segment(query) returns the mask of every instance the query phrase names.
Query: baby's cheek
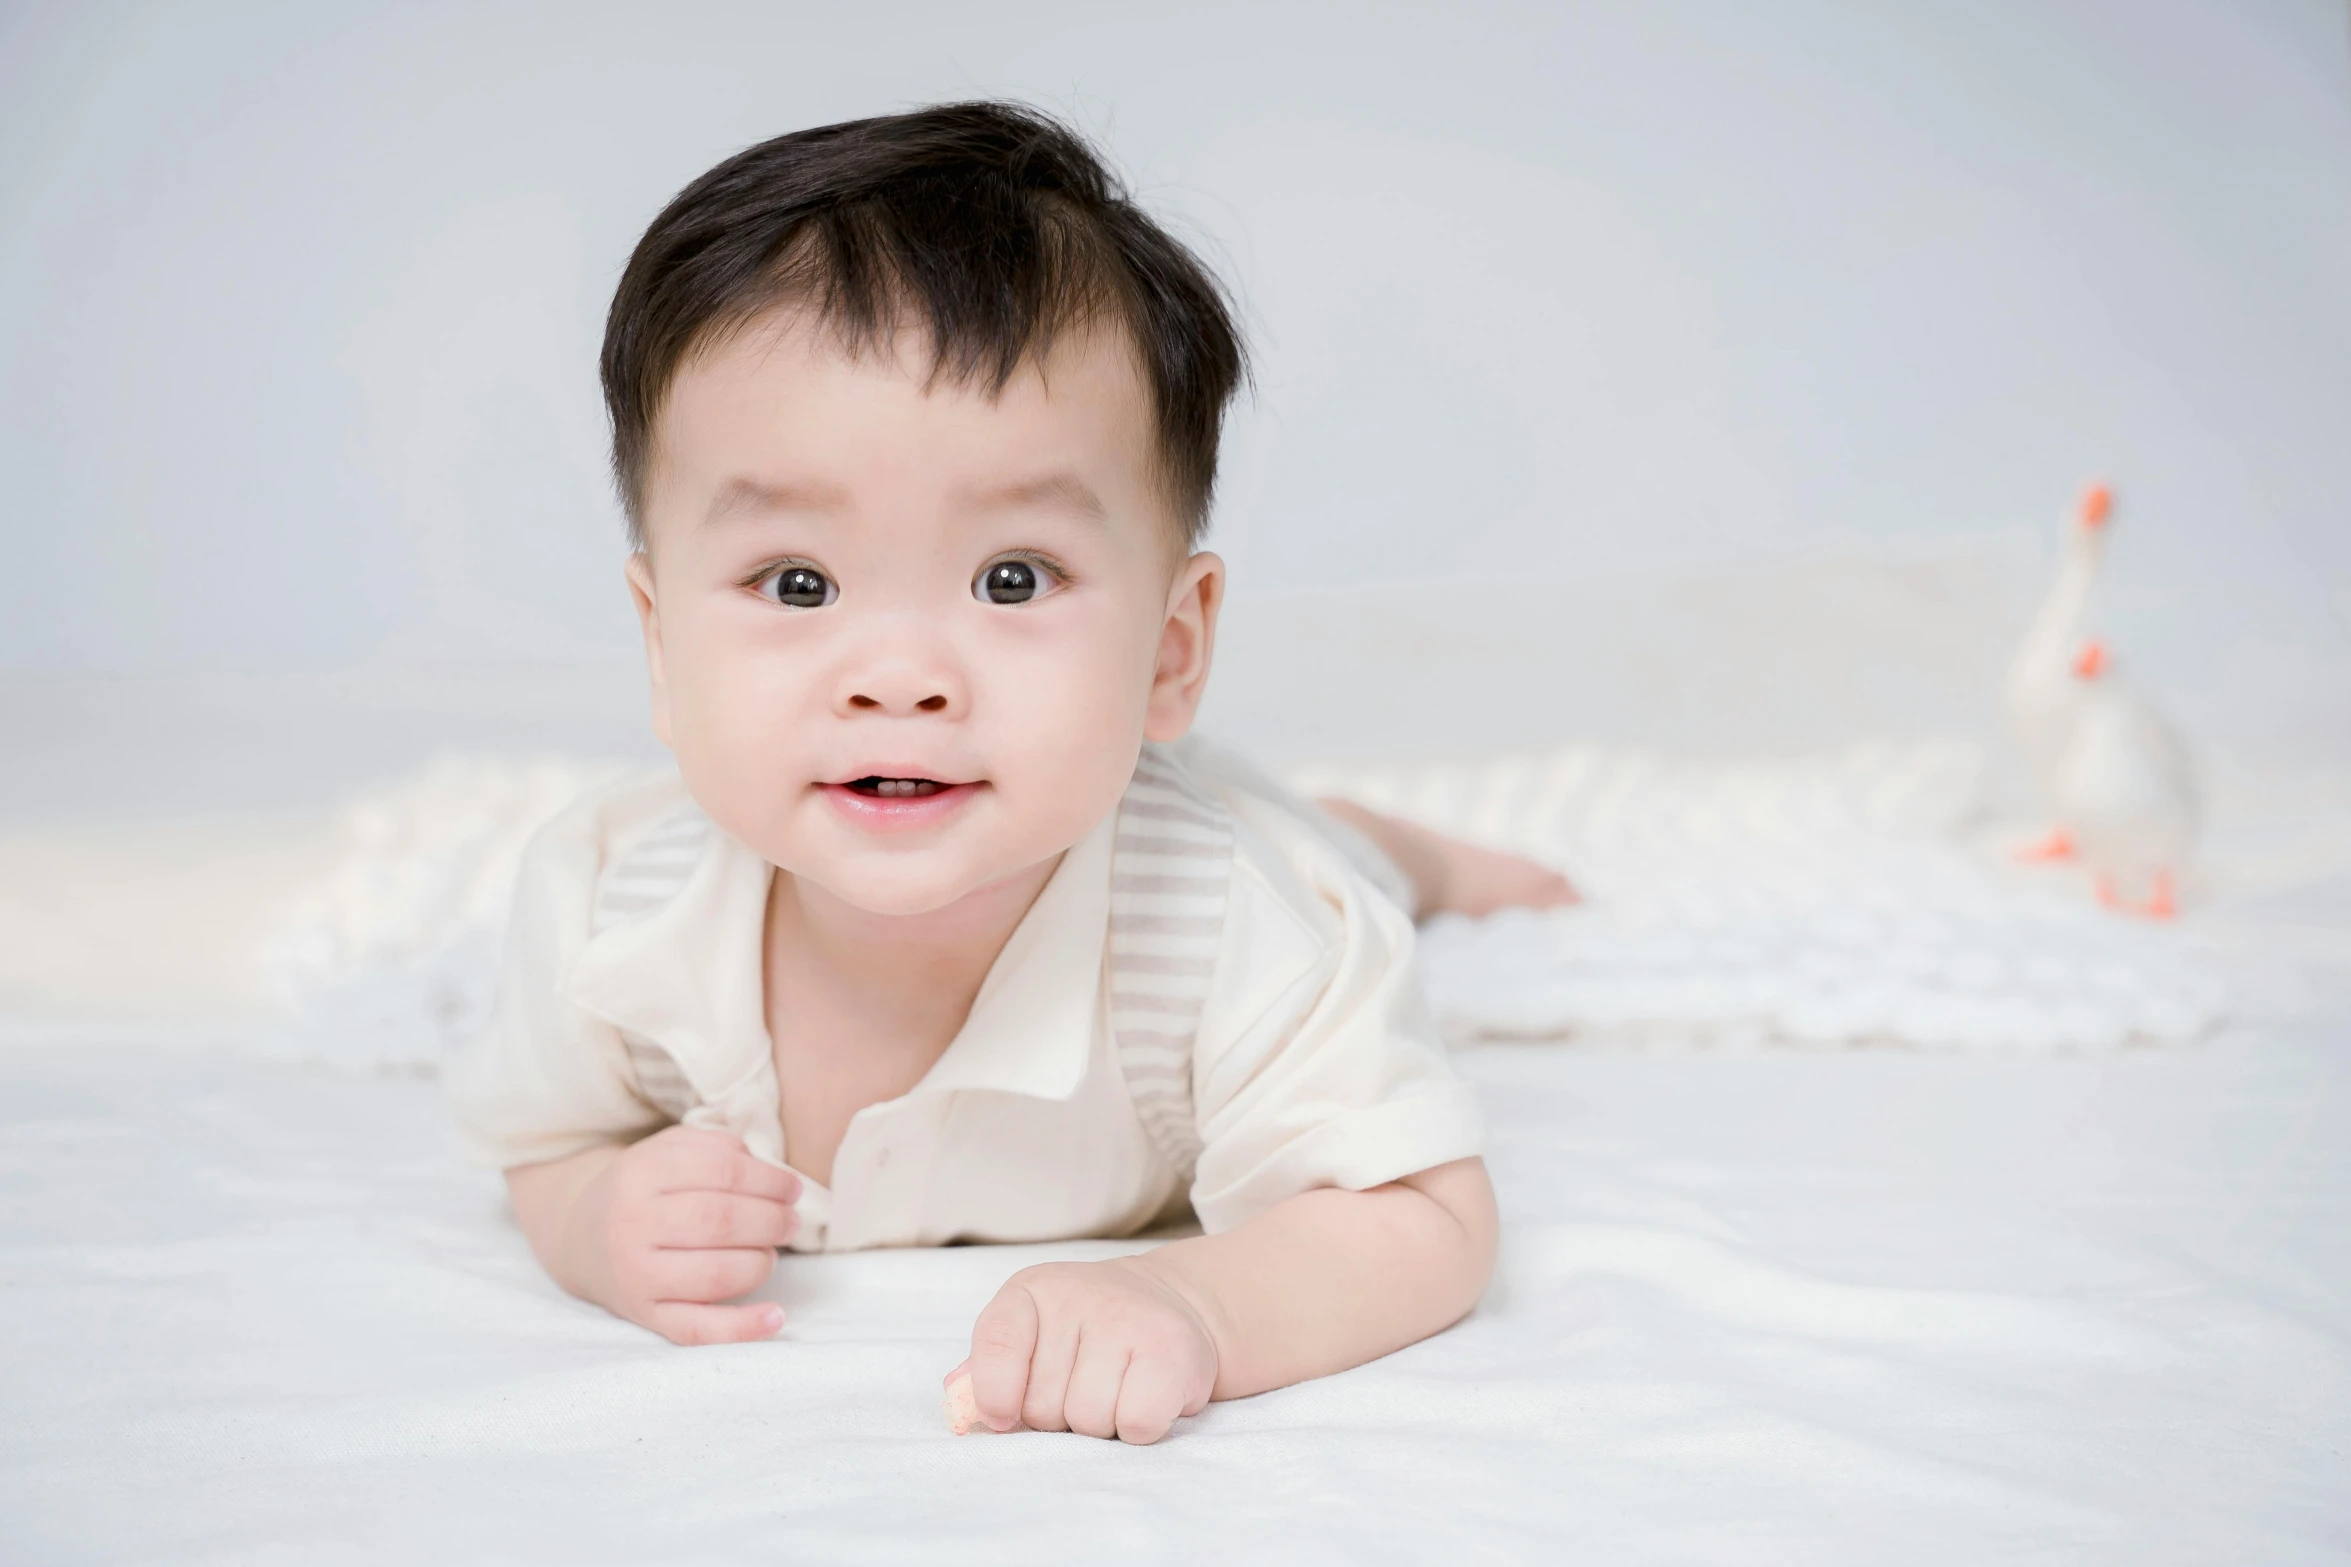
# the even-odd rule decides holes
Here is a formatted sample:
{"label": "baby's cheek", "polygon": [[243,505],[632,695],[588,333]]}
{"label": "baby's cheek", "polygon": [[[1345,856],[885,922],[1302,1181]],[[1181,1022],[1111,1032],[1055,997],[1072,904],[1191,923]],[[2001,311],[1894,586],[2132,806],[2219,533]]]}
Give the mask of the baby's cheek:
{"label": "baby's cheek", "polygon": [[1054,823],[1055,834],[1081,835],[1113,807],[1129,780],[1143,731],[1146,689],[1100,649],[1086,648],[1052,660],[1028,661],[993,693],[987,725],[989,762],[1010,796],[1018,795],[1024,816]]}
{"label": "baby's cheek", "polygon": [[780,672],[755,659],[718,659],[689,666],[682,687],[674,680],[671,695],[672,745],[684,780],[699,805],[730,835],[766,853],[781,846],[772,841],[787,829],[789,812],[811,774],[802,740],[809,726],[793,719],[801,699]]}

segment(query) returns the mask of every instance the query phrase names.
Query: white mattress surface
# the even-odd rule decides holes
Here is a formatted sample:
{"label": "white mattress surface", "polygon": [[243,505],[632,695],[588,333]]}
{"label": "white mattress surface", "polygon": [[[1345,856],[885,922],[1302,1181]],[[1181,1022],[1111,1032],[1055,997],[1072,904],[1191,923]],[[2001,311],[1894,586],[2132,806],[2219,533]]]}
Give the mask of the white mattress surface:
{"label": "white mattress surface", "polygon": [[2059,1055],[1475,1047],[1460,1058],[1486,1100],[1507,1231],[1499,1280],[1475,1315],[1441,1336],[1348,1374],[1212,1408],[1148,1450],[1063,1435],[948,1436],[937,1391],[986,1295],[1027,1261],[1116,1250],[1103,1243],[785,1258],[770,1291],[791,1313],[779,1342],[682,1351],[557,1293],[531,1261],[492,1179],[457,1167],[432,1081],[257,1060],[167,1034],[13,1028],[0,1055],[0,1561],[1239,1561],[2338,1562],[2351,1552],[2351,1069],[2341,1016],[2237,1025],[2194,1045]]}

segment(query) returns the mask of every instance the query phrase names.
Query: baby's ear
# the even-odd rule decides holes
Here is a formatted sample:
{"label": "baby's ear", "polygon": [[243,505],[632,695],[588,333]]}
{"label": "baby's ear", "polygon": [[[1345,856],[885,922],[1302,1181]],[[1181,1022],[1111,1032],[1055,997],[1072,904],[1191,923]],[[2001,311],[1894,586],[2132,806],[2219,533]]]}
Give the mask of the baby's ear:
{"label": "baby's ear", "polygon": [[1160,638],[1144,728],[1147,739],[1164,743],[1180,739],[1189,731],[1206,687],[1212,661],[1215,633],[1224,587],[1224,563],[1213,552],[1193,554],[1173,583]]}
{"label": "baby's ear", "polygon": [[624,572],[640,621],[648,663],[651,693],[651,720],[656,736],[665,746],[671,743],[670,722],[659,614],[649,556],[643,550],[630,553],[624,567]]}

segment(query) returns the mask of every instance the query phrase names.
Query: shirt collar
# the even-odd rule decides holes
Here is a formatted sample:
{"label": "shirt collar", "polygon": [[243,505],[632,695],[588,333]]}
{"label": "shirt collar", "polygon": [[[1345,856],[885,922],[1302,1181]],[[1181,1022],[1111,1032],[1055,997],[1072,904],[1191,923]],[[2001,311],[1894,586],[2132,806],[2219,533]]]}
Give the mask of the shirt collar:
{"label": "shirt collar", "polygon": [[1085,1077],[1101,1012],[1101,991],[1108,931],[1114,813],[1069,850],[992,965],[958,1036],[913,1091],[992,1090],[1065,1100]]}
{"label": "shirt collar", "polygon": [[607,1022],[666,1051],[704,1099],[714,1098],[762,1064],[772,1067],[763,1009],[763,935],[771,868],[758,855],[713,827],[685,882],[669,898],[596,932],[582,948],[565,983],[569,999]]}
{"label": "shirt collar", "polygon": [[[595,933],[579,952],[565,987],[571,1000],[596,1016],[665,1050],[701,1096],[716,1099],[755,1074],[773,1073],[771,1044],[765,1021],[762,948],[771,867],[755,852],[714,828],[698,861],[673,898]],[[1109,870],[1116,812],[1069,850],[1002,950],[983,981],[964,1026],[912,1093],[987,1090],[1060,1100],[1073,1093],[1086,1074],[1097,1028],[1109,908]]]}

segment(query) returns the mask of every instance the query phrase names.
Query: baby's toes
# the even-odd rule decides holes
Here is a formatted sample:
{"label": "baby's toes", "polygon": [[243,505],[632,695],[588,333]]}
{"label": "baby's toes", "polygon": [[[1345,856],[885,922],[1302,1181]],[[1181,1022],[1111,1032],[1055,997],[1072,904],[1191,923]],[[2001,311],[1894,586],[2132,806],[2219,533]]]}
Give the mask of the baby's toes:
{"label": "baby's toes", "polygon": [[1576,891],[1564,876],[1534,861],[1515,855],[1457,843],[1450,847],[1444,909],[1477,918],[1508,908],[1553,908],[1578,901]]}

